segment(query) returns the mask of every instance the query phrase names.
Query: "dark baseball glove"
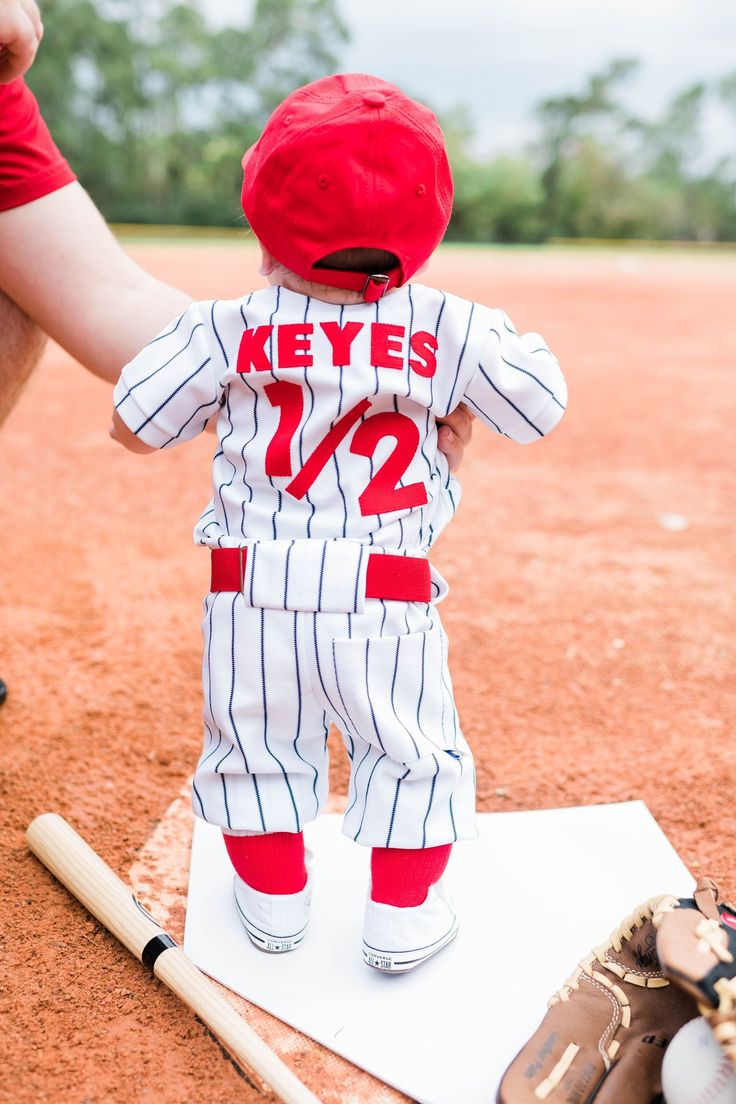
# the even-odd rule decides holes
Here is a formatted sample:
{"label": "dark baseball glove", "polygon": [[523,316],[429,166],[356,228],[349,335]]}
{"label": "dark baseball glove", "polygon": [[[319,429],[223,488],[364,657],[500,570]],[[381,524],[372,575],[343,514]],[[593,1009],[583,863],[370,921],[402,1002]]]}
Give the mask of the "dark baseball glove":
{"label": "dark baseball glove", "polygon": [[661,964],[668,977],[695,1000],[699,1011],[708,1022],[714,1035],[732,1062],[736,1067],[736,908],[725,902],[719,903],[719,887],[709,878],[700,878],[693,899],[683,899],[663,917],[657,934],[656,947]]}
{"label": "dark baseball glove", "polygon": [[569,979],[550,1000],[543,1022],[507,1069],[497,1096],[498,1104],[538,1104],[539,1100],[559,1104],[652,1104],[661,1100],[661,1064],[666,1046],[681,1026],[698,1015],[697,1003],[690,992],[668,982],[657,955],[657,930],[666,916],[681,906],[674,896],[658,896],[646,902],[625,919],[608,940],[583,959]]}

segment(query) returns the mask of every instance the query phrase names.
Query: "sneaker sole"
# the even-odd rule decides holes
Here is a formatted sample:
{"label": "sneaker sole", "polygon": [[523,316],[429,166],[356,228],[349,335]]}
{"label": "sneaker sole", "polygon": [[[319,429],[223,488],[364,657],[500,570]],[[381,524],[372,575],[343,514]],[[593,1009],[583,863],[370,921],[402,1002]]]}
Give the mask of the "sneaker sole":
{"label": "sneaker sole", "polygon": [[264,931],[256,926],[243,910],[236,898],[236,904],[242,922],[248,935],[252,942],[259,950],[269,953],[277,954],[289,952],[300,946],[306,933],[307,925],[297,933],[285,936],[278,936]]}
{"label": "sneaker sole", "polygon": [[409,971],[417,967],[436,954],[455,938],[458,933],[459,925],[455,917],[451,926],[441,938],[428,946],[399,952],[389,952],[372,947],[363,940],[363,961],[370,967],[384,973],[401,973]]}

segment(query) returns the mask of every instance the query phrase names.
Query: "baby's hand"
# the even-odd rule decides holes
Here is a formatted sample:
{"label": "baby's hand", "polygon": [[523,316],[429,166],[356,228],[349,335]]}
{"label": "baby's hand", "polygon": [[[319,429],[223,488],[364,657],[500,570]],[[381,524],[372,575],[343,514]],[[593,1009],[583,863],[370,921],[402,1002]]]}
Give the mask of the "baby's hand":
{"label": "baby's hand", "polygon": [[34,0],[0,0],[0,83],[10,83],[25,73],[32,64],[43,34],[43,28],[39,10]]}
{"label": "baby's hand", "polygon": [[472,423],[475,417],[462,402],[453,412],[446,417],[438,420],[438,447],[446,456],[448,460],[450,471],[455,472],[459,467],[462,461],[465,448],[470,442],[472,435]]}

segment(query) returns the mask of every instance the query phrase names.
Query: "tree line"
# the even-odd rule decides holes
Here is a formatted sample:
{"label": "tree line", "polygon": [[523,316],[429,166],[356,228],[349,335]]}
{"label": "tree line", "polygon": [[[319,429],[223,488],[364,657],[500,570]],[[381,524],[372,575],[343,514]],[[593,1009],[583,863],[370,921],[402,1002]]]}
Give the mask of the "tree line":
{"label": "tree line", "polygon": [[[256,0],[248,24],[214,28],[194,4],[127,0],[44,0],[45,43],[28,77],[56,140],[107,218],[111,221],[213,226],[239,224],[240,160],[275,105],[294,87],[340,68],[340,55],[349,37],[334,0]],[[623,105],[622,96],[639,63],[620,58],[589,78],[579,91],[542,101],[535,110],[536,138],[523,153],[482,158],[472,153],[472,129],[462,111],[441,116],[456,185],[455,207],[447,238],[474,242],[539,242],[554,237],[736,241],[736,156],[724,154],[710,160],[705,154],[704,118],[715,103],[736,131],[736,73],[688,86],[673,97],[655,120],[639,118]]]}

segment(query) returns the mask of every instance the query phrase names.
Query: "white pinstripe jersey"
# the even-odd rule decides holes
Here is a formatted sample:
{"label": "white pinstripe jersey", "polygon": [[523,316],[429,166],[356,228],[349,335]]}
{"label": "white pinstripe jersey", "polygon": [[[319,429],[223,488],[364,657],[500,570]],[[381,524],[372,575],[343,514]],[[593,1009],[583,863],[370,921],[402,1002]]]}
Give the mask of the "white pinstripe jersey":
{"label": "white pinstripe jersey", "polygon": [[518,335],[504,313],[421,285],[406,285],[376,303],[340,306],[304,296],[281,287],[268,287],[239,300],[196,302],[124,367],[115,391],[116,407],[125,424],[147,444],[164,449],[196,436],[216,410],[218,445],[213,462],[213,498],[195,526],[195,541],[211,546],[233,546],[252,540],[344,537],[393,551],[427,550],[454,512],[460,491],[437,444],[436,418],[451,412],[462,401],[494,431],[525,444],[543,436],[559,421],[566,404],[566,386],[557,362],[538,334]]}

